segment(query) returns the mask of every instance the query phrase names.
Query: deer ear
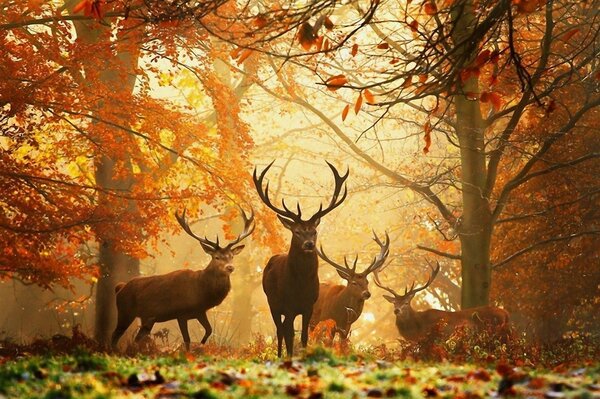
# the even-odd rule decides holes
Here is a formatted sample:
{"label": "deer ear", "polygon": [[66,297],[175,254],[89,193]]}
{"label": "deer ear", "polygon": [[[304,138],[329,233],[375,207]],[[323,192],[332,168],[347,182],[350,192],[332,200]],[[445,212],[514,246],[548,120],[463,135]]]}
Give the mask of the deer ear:
{"label": "deer ear", "polygon": [[341,278],[346,280],[350,280],[349,279],[348,275],[345,274],[339,270],[336,269],[336,271]]}
{"label": "deer ear", "polygon": [[206,253],[212,256],[216,252],[214,248],[211,247],[200,242],[201,246]]}
{"label": "deer ear", "polygon": [[385,299],[391,303],[395,303],[395,298],[389,295],[382,295]]}
{"label": "deer ear", "polygon": [[240,245],[231,249],[233,255],[237,255],[242,251],[245,246],[246,245]]}
{"label": "deer ear", "polygon": [[290,230],[292,230],[293,221],[281,216],[282,215],[277,215],[278,219],[280,220],[284,227],[285,227]]}

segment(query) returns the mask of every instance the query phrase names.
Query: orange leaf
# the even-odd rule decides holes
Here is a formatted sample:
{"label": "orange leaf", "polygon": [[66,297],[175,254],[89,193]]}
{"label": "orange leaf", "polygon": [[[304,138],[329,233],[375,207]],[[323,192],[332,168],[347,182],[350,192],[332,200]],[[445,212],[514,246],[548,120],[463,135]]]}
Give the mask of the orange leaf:
{"label": "orange leaf", "polygon": [[576,28],[569,31],[562,36],[562,40],[566,42],[567,42],[575,36],[580,30],[577,28]]}
{"label": "orange leaf", "polygon": [[503,102],[502,98],[501,97],[498,93],[492,92],[490,92],[489,95],[489,99],[495,111],[497,111],[500,109]]}
{"label": "orange leaf", "polygon": [[90,6],[91,1],[89,0],[83,0],[77,4],[73,9],[73,13],[78,13],[81,11],[82,11]]}
{"label": "orange leaf", "polygon": [[407,88],[411,86],[412,82],[412,76],[410,76],[406,78],[402,85],[403,88]]}
{"label": "orange leaf", "polygon": [[324,26],[325,26],[327,30],[332,30],[334,26],[334,25],[330,18],[329,17],[325,17],[324,22]]}
{"label": "orange leaf", "polygon": [[428,1],[424,6],[424,10],[426,14],[431,16],[436,14],[437,12],[437,7],[434,1]]}
{"label": "orange leaf", "polygon": [[348,114],[350,107],[350,106],[348,103],[344,108],[341,115],[342,119],[342,121],[346,121],[345,120]]}
{"label": "orange leaf", "polygon": [[424,138],[425,144],[423,151],[426,155],[428,153],[430,148],[431,142],[431,133],[432,129],[430,121],[429,120],[425,123],[424,128],[425,134]]}
{"label": "orange leaf", "polygon": [[324,40],[323,47],[323,51],[329,51],[331,46],[330,47],[330,42],[327,38],[325,39]]}
{"label": "orange leaf", "polygon": [[369,89],[365,89],[363,92],[364,97],[368,105],[369,104],[375,104],[376,102],[374,96],[370,91]]}
{"label": "orange leaf", "polygon": [[264,28],[267,24],[267,18],[263,15],[259,15],[253,20],[253,24],[256,28],[260,29]]}
{"label": "orange leaf", "polygon": [[321,51],[323,43],[324,38],[323,36],[319,36],[316,40],[316,51],[319,52]]}
{"label": "orange leaf", "polygon": [[352,47],[351,52],[351,54],[353,57],[356,56],[358,49],[358,44],[355,43]]}
{"label": "orange leaf", "polygon": [[241,52],[241,51],[245,49],[242,47],[238,47],[234,49],[230,52],[230,57],[233,59],[237,59]]}
{"label": "orange leaf", "polygon": [[316,40],[316,38],[314,34],[312,25],[308,22],[304,22],[299,28],[297,36],[300,44],[305,51],[309,51]]}
{"label": "orange leaf", "polygon": [[237,61],[237,65],[240,65],[252,54],[253,50],[249,49],[244,49],[241,53],[239,58]]}
{"label": "orange leaf", "polygon": [[335,75],[337,76],[330,77],[325,83],[325,84],[330,91],[335,91],[346,84],[347,82],[347,78],[343,75]]}
{"label": "orange leaf", "polygon": [[389,48],[389,44],[387,42],[383,42],[377,45],[378,50],[379,49],[387,49]]}
{"label": "orange leaf", "polygon": [[362,93],[359,93],[359,95],[355,103],[354,110],[357,115],[360,110],[362,105],[363,99]]}
{"label": "orange leaf", "polygon": [[490,57],[491,51],[487,49],[479,53],[479,54],[476,59],[475,64],[477,67],[481,67],[482,66],[490,60]]}
{"label": "orange leaf", "polygon": [[429,74],[423,74],[419,75],[419,80],[421,83],[425,83],[427,81],[428,75]]}
{"label": "orange leaf", "polygon": [[393,65],[399,62],[400,60],[397,58],[393,58],[389,63]]}

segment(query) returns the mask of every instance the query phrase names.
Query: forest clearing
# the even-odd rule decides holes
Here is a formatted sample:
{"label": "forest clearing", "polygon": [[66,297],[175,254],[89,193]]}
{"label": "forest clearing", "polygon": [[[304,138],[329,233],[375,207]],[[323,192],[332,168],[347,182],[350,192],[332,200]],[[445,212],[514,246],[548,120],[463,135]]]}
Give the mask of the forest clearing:
{"label": "forest clearing", "polygon": [[0,398],[217,397],[449,397],[600,398],[600,0],[0,0]]}

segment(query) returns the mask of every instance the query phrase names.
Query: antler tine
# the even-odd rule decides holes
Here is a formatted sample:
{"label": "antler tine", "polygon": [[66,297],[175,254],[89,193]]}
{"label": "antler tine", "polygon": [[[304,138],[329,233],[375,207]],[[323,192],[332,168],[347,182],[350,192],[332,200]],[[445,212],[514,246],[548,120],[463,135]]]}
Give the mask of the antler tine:
{"label": "antler tine", "polygon": [[340,265],[335,262],[328,257],[325,253],[323,249],[322,244],[319,250],[318,248],[316,251],[319,257],[320,257],[325,261],[335,268],[338,271],[349,278],[350,276],[350,269],[349,269],[346,261],[346,257],[344,257],[344,261],[346,265],[346,267]]}
{"label": "antler tine", "polygon": [[395,297],[397,298],[402,296],[389,287],[385,286],[380,282],[379,277],[379,272],[384,269],[378,269],[380,270],[375,270],[373,274],[375,284],[380,288],[390,293]]}
{"label": "antler tine", "polygon": [[219,249],[218,236],[216,242],[211,241],[205,237],[205,238],[200,237],[193,233],[187,222],[186,217],[186,208],[184,208],[183,212],[180,216],[177,210],[175,216],[178,222],[185,232],[200,242],[204,246],[211,250],[215,250]]}
{"label": "antler tine", "polygon": [[232,242],[227,246],[230,248],[237,244],[250,235],[251,235],[255,227],[254,218],[254,212],[251,207],[251,214],[248,218],[245,212],[242,208],[238,206],[241,212],[242,217],[244,222],[244,227],[242,233]]}
{"label": "antler tine", "polygon": [[363,272],[365,275],[370,273],[382,267],[389,254],[389,249],[390,241],[389,236],[387,230],[385,233],[385,241],[383,244],[373,229],[374,240],[380,247],[380,253],[372,259],[373,260],[367,269]]}
{"label": "antler tine", "polygon": [[427,281],[424,285],[415,289],[414,288],[415,283],[413,281],[413,286],[411,287],[410,294],[414,294],[428,288],[435,279],[440,270],[441,267],[438,261],[437,263],[437,267],[433,268],[429,262],[430,261],[426,261],[432,270],[432,272]]}
{"label": "antler tine", "polygon": [[[332,196],[331,200],[328,206],[324,210],[322,204],[320,204],[319,209],[310,219],[312,222],[324,216],[343,203],[347,195],[347,188],[345,182],[349,175],[349,169],[347,169],[346,174],[342,176],[332,164],[327,161],[326,162],[332,171],[334,175],[334,192]],[[340,200],[339,198],[342,187],[344,190]]]}
{"label": "antler tine", "polygon": [[282,199],[284,210],[281,209],[273,205],[269,197],[269,182],[267,182],[263,189],[263,183],[265,175],[272,166],[275,161],[273,161],[259,174],[261,175],[257,176],[257,168],[255,167],[253,174],[253,181],[257,190],[258,195],[265,205],[275,212],[279,215],[297,222],[301,220],[301,214],[296,214],[288,209]]}

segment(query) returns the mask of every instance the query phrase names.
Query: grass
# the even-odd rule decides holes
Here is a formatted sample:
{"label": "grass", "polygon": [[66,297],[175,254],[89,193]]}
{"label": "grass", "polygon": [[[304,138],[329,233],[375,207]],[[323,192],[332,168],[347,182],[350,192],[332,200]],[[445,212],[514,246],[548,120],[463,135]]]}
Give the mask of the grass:
{"label": "grass", "polygon": [[8,357],[0,358],[0,398],[97,398],[245,398],[262,397],[281,398],[298,397],[315,399],[319,398],[380,397],[413,398],[431,397],[452,398],[480,398],[494,396],[565,398],[600,398],[600,361],[591,361],[575,366],[563,366],[550,371],[525,366],[517,367],[503,363],[491,363],[484,365],[381,360],[366,352],[355,352],[346,356],[337,355],[325,348],[315,347],[301,357],[286,361],[260,356],[237,358],[220,354],[175,354],[156,356],[123,357],[79,349],[67,354]]}

